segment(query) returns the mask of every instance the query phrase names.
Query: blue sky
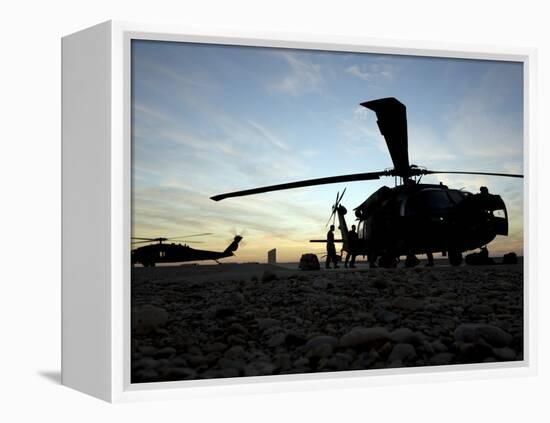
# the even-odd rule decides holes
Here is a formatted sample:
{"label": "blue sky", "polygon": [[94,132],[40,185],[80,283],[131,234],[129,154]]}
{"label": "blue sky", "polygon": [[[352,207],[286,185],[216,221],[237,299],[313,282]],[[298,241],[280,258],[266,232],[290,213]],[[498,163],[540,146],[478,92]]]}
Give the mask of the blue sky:
{"label": "blue sky", "polygon": [[[307,239],[324,237],[326,221],[337,191],[348,188],[342,203],[351,210],[382,185],[393,186],[393,179],[319,186],[214,202],[208,197],[220,193],[297,180],[351,173],[382,170],[393,166],[385,143],[377,128],[375,114],[359,106],[360,102],[390,96],[398,98],[407,108],[410,162],[436,170],[454,170],[523,173],[523,72],[521,63],[228,46],[150,41],[132,41],[132,72],[133,236],[170,236],[200,232],[215,232],[206,238],[201,248],[224,249],[234,232],[245,233],[246,243],[238,252],[238,260],[249,261],[265,260],[267,250],[277,247],[279,260],[296,261],[303,252],[323,252],[323,246],[308,244]],[[510,237],[498,237],[489,248],[495,252],[522,251],[523,239],[522,213],[523,181],[518,179],[459,175],[439,175],[424,177],[424,182],[443,183],[476,192],[482,184],[502,196],[508,207],[511,220]]]}

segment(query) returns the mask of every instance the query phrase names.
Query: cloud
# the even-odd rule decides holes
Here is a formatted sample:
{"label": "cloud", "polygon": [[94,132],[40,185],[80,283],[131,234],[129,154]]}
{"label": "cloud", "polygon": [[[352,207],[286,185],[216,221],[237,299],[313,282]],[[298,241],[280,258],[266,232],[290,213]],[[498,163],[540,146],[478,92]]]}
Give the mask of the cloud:
{"label": "cloud", "polygon": [[292,96],[298,96],[311,93],[320,93],[324,84],[324,80],[321,71],[321,66],[313,63],[305,58],[303,54],[299,56],[289,52],[276,52],[277,56],[283,59],[290,66],[290,73],[285,76],[282,80],[272,85],[271,88]]}
{"label": "cloud", "polygon": [[355,64],[350,66],[346,68],[346,72],[352,75],[365,81],[373,81],[383,79],[393,79],[397,69],[394,65],[381,63],[370,63],[372,64],[361,65]]}

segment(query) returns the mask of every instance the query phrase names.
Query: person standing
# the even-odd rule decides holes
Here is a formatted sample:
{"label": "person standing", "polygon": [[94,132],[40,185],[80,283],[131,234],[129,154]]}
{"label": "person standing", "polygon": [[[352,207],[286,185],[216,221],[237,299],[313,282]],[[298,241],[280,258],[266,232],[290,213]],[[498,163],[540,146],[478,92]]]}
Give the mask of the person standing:
{"label": "person standing", "polygon": [[334,225],[331,225],[329,230],[327,233],[327,239],[326,243],[327,247],[326,266],[327,269],[330,268],[330,262],[334,262],[334,268],[340,267],[337,265],[338,259],[336,253],[334,234],[334,229],[335,229]]}
{"label": "person standing", "polygon": [[[355,268],[355,262],[357,253],[356,252],[358,239],[358,235],[356,231],[356,226],[352,224],[351,230],[347,233],[348,243],[348,247],[344,265],[347,269],[349,261],[349,268]],[[351,262],[350,260],[351,257]]]}

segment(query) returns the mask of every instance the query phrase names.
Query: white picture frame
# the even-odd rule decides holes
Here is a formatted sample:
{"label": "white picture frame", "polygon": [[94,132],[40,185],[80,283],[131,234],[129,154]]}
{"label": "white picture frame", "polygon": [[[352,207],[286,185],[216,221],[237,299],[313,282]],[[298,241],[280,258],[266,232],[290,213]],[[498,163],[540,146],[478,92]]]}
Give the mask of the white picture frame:
{"label": "white picture frame", "polygon": [[[535,202],[536,174],[535,164],[536,144],[533,136],[536,58],[535,50],[492,46],[460,45],[426,42],[419,46],[417,42],[299,34],[252,33],[111,21],[65,36],[62,41],[62,156],[63,162],[62,197],[62,384],[110,402],[241,393],[277,392],[372,385],[412,383],[530,375],[536,373],[535,305],[536,281],[535,266],[536,206]],[[140,39],[307,49],[475,59],[516,61],[524,63],[524,231],[525,235],[524,288],[525,360],[517,362],[476,364],[256,377],[134,384],[130,383],[130,116],[130,41]]]}

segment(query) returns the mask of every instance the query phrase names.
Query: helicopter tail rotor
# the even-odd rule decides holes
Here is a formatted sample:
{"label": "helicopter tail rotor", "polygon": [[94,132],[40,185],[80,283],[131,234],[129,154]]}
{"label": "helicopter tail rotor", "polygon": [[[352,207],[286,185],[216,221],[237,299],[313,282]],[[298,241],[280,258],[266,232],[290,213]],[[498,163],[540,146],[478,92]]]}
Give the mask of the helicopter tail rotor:
{"label": "helicopter tail rotor", "polygon": [[332,212],[325,226],[328,227],[329,224],[332,219],[333,224],[334,226],[336,216],[336,212],[344,195],[346,191],[347,187],[345,187],[341,194],[341,196],[339,192],[337,192],[336,199],[334,204],[332,207]]}

